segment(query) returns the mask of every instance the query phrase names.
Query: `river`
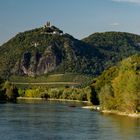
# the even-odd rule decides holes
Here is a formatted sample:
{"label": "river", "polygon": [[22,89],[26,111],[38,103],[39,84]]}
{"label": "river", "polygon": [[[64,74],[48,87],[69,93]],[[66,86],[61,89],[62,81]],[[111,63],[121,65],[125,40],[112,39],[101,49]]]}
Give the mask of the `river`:
{"label": "river", "polygon": [[[140,140],[140,119],[132,118],[124,116],[112,115],[105,115],[98,112],[88,110],[88,109],[81,109],[82,103],[63,102],[45,101],[32,101],[34,102],[28,101],[23,101],[16,104],[0,104],[0,139],[3,140]],[[77,107],[70,107],[74,105]]]}

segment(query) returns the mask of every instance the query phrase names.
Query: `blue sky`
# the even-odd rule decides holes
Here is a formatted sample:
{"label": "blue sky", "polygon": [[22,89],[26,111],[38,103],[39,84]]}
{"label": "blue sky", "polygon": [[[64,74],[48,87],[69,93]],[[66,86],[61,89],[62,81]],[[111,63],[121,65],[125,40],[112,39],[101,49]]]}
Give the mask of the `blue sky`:
{"label": "blue sky", "polygon": [[129,32],[133,33],[140,34],[140,0],[0,0],[0,44],[4,43],[19,32],[22,32],[26,30],[32,29],[43,26],[46,21],[50,21],[56,26],[63,30],[63,31],[68,33],[79,39],[83,38],[95,32],[114,31],[120,31]]}

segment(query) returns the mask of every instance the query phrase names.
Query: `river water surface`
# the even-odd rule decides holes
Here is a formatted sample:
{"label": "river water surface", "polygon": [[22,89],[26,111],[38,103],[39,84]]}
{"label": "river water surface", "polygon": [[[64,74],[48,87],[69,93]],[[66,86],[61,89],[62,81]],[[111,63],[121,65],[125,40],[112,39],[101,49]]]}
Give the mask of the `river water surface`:
{"label": "river water surface", "polygon": [[[20,102],[16,104],[0,104],[0,140],[140,140],[140,119],[125,117],[126,116],[109,115],[105,115],[98,112],[92,111],[86,109],[82,109],[80,103],[51,102],[43,101],[37,101],[33,102]],[[76,105],[76,107],[69,107],[73,105]]]}

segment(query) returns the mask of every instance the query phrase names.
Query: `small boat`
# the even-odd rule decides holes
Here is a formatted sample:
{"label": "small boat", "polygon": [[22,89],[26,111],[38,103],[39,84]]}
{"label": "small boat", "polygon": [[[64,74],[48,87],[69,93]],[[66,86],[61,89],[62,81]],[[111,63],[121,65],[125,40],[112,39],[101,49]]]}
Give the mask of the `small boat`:
{"label": "small boat", "polygon": [[69,105],[69,107],[77,107],[74,105]]}

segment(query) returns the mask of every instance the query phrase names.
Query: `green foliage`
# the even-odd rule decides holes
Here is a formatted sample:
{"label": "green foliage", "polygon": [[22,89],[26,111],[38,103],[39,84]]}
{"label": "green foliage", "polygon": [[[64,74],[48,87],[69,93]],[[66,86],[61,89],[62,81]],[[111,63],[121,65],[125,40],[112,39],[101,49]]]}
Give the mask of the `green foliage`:
{"label": "green foliage", "polygon": [[[37,68],[40,60],[47,59],[47,54],[46,52],[50,51],[52,58],[56,58],[56,63],[55,61],[56,67],[53,69],[49,72],[56,73],[66,73],[68,72],[73,73],[86,74],[96,76],[100,74],[106,69],[112,66],[121,60],[133,54],[139,54],[140,46],[139,44],[140,40],[140,36],[132,34],[126,33],[116,32],[96,33],[80,41],[67,34],[60,35],[46,34],[47,29],[41,28],[36,29],[17,34],[17,35],[7,42],[0,47],[0,74],[3,78],[8,79],[12,75],[16,74],[17,75],[26,75],[21,69],[23,66],[33,73],[31,74],[33,75],[43,74],[42,70],[44,62],[37,70]],[[52,30],[60,30],[53,26]],[[34,46],[34,43],[38,43],[37,47]],[[22,66],[19,65],[23,62]],[[50,62],[53,63],[55,62]]]}
{"label": "green foliage", "polygon": [[100,103],[102,107],[102,109],[107,109],[108,110],[112,109],[115,110],[116,108],[116,103],[114,99],[114,92],[112,87],[109,83],[108,85],[106,85],[102,87],[99,95]]}
{"label": "green foliage", "polygon": [[111,85],[112,80],[118,75],[118,72],[119,70],[117,66],[113,66],[115,67],[112,67],[105,71],[99,76],[93,80],[93,82],[91,86],[92,91],[91,94],[93,95],[93,99],[92,97],[91,102],[95,105],[99,105],[99,98],[98,94],[100,93],[101,89],[107,85]]}
{"label": "green foliage", "polygon": [[43,88],[41,87],[39,88],[35,87],[37,88],[27,89],[25,91],[24,97],[40,98],[44,98],[48,99],[46,98],[59,99],[65,99],[72,100],[87,101],[91,102],[91,89],[90,87],[82,88],[61,88],[63,87],[59,88]]}
{"label": "green foliage", "polygon": [[8,81],[6,81],[3,88],[3,91],[7,101],[14,102],[16,102],[16,98],[19,96],[18,93],[18,89],[12,84]]}
{"label": "green foliage", "polygon": [[[110,69],[107,71],[101,76],[99,78],[94,84],[95,88],[96,86],[98,87],[97,83],[99,82],[99,83],[103,82],[105,84],[102,84],[98,91],[99,91],[99,95],[100,103],[103,109],[115,110],[133,113],[136,112],[140,111],[139,109],[140,107],[140,67],[139,69],[140,63],[140,57],[139,55],[135,55],[133,56],[128,58],[122,61],[116,70],[117,72],[118,73],[114,76],[109,77],[109,83],[105,76],[105,78],[103,78],[110,70]],[[100,82],[98,81],[99,79],[100,81]]]}
{"label": "green foliage", "polygon": [[22,97],[25,95],[25,90],[24,90],[20,88],[19,87],[18,92],[19,96]]}
{"label": "green foliage", "polygon": [[[22,86],[15,83],[38,83],[38,84],[40,87],[39,83],[52,83],[54,84],[43,85],[46,87],[63,87],[67,86],[72,87],[79,87],[83,88],[91,84],[93,80],[93,77],[88,75],[75,74],[71,73],[66,73],[62,74],[53,74],[38,76],[34,77],[22,76],[11,76],[9,80],[14,83],[17,87],[21,88],[20,86]],[[29,84],[28,85],[21,87],[23,88],[21,89],[27,88],[31,88],[34,86]],[[61,83],[62,81],[63,83],[62,85]],[[60,85],[59,83],[60,82]],[[68,84],[69,83],[71,84]]]}
{"label": "green foliage", "polygon": [[24,90],[26,91],[25,92],[24,96],[27,97],[36,98],[40,98],[44,96],[45,97],[44,93],[43,95],[44,89],[40,87],[37,88],[29,89]]}
{"label": "green foliage", "polygon": [[59,99],[62,93],[61,90],[60,90],[56,88],[52,88],[54,89],[49,89],[48,94],[49,92],[49,96],[50,98]]}
{"label": "green foliage", "polygon": [[[122,111],[133,112],[137,112],[140,104],[140,86],[139,88],[140,82],[140,75],[135,68],[135,67],[132,69],[134,63],[131,63],[133,64],[129,66],[131,67],[126,67],[124,72],[124,69],[125,65],[123,65],[123,70],[121,66],[119,74],[112,82],[113,88],[114,88],[114,92],[116,99],[116,104],[118,108],[117,109]],[[137,63],[137,65],[138,67],[140,63]],[[124,61],[123,62],[124,64]]]}
{"label": "green foliage", "polygon": [[106,69],[112,66],[125,58],[126,58],[135,54],[140,54],[140,46],[139,44],[140,40],[140,36],[133,34],[121,32],[106,32],[104,33],[97,33],[93,34],[88,37],[84,39],[83,40],[83,41],[96,48],[99,52],[101,60],[100,65],[102,65],[102,70]]}
{"label": "green foliage", "polygon": [[[65,73],[67,72],[85,74],[97,73],[99,72],[95,71],[99,69],[94,70],[91,66],[96,67],[98,68],[97,64],[98,60],[96,54],[98,54],[98,52],[93,48],[89,45],[83,42],[73,38],[73,37],[67,34],[60,35],[46,34],[46,33],[45,29],[41,28],[40,28],[29,31],[24,32],[18,34],[6,43],[1,46],[0,49],[0,60],[1,58],[0,65],[1,69],[0,70],[0,75],[7,79],[12,75],[14,74],[23,75],[23,71],[21,70],[22,65],[23,66],[29,70],[32,70],[33,74],[34,75],[39,74],[37,73],[42,74],[40,69],[37,69],[37,68],[39,61],[45,58],[47,59],[47,51],[48,53],[48,50],[52,57],[56,58],[56,67],[53,71],[52,69],[51,72],[58,73]],[[37,47],[34,46],[34,43],[38,43]],[[21,62],[22,64],[21,68],[20,66]]]}

